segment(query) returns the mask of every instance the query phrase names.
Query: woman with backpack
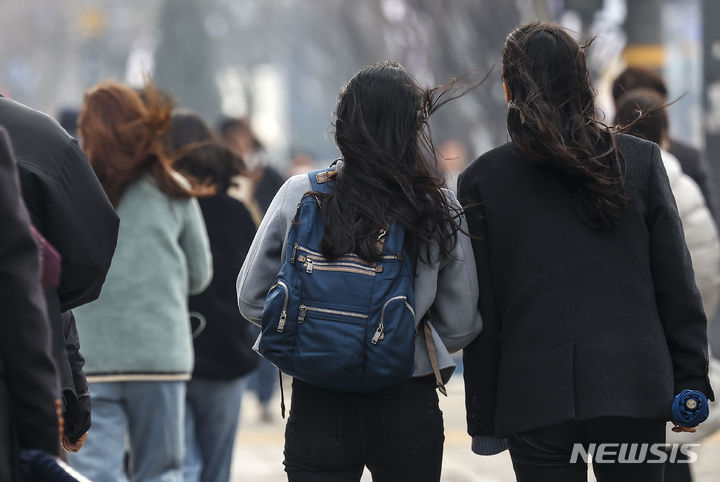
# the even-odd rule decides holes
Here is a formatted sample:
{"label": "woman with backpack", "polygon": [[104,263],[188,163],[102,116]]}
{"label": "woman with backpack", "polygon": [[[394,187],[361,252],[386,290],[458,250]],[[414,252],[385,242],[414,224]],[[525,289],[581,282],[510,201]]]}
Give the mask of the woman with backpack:
{"label": "woman with backpack", "polygon": [[[675,397],[687,388],[714,398],[708,379],[706,320],[677,210],[657,144],[612,132],[595,118],[594,96],[583,48],[560,26],[535,22],[521,27],[509,34],[503,51],[502,76],[508,102],[507,125],[511,141],[481,156],[459,176],[459,198],[465,203],[478,273],[483,332],[463,353],[469,432],[473,437],[473,450],[484,455],[495,451],[485,443],[506,436],[518,482],[575,481],[587,479],[587,464],[582,456],[594,443],[598,451],[593,466],[598,482],[624,480],[663,481],[663,466],[653,454],[652,444],[663,444]],[[675,431],[693,431],[676,423]],[[638,463],[622,463],[627,458],[637,459]]]}
{"label": "woman with backpack", "polygon": [[483,327],[477,308],[477,280],[470,241],[454,195],[443,188],[430,169],[432,148],[427,130],[427,117],[437,108],[436,95],[441,91],[421,89],[400,65],[384,61],[359,71],[341,91],[336,110],[335,141],[343,157],[332,168],[290,178],[276,195],[258,231],[238,279],[238,296],[241,313],[264,328],[255,347],[293,377],[292,406],[286,429],[284,466],[290,481],[358,481],[367,466],[376,481],[440,480],[444,427],[435,389],[448,379],[455,367],[450,354],[466,346]]}

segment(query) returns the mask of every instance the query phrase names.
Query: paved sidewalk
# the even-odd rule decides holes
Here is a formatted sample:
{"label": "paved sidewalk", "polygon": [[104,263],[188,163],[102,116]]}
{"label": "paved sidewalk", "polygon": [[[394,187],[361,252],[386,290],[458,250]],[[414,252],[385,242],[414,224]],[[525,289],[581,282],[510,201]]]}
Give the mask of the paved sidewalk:
{"label": "paved sidewalk", "polygon": [[[448,386],[448,398],[440,396],[440,403],[444,416],[446,438],[444,452],[442,482],[514,482],[515,478],[507,451],[499,455],[490,457],[479,457],[470,451],[470,438],[465,431],[465,414],[462,378],[455,375]],[[279,394],[272,404],[275,420],[271,423],[261,423],[258,403],[252,393],[248,393],[244,399],[240,430],[238,435],[233,462],[232,482],[279,482],[287,480],[283,471],[282,460],[284,422],[280,416]],[[699,460],[693,467],[695,474],[695,482],[718,482],[720,478],[720,434],[716,434],[712,439],[706,440],[699,455]],[[285,383],[286,391],[286,402],[289,406],[289,390],[290,384],[289,380]],[[368,482],[372,479],[367,471],[362,478],[362,482]],[[590,470],[590,481],[595,482]]]}

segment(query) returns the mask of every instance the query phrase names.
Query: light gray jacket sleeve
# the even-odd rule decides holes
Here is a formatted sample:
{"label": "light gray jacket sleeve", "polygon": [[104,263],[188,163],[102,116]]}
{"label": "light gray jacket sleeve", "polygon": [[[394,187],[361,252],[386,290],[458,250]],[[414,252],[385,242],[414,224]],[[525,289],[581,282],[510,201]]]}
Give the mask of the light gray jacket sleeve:
{"label": "light gray jacket sleeve", "polygon": [[177,200],[176,203],[181,204],[184,216],[182,230],[180,235],[179,242],[187,260],[188,276],[188,290],[191,295],[198,294],[205,290],[212,280],[213,272],[212,257],[206,228],[201,210],[197,199],[193,198],[187,200]]}
{"label": "light gray jacket sleeve", "polygon": [[[432,306],[431,317],[432,325],[450,354],[467,346],[482,330],[482,319],[478,308],[479,292],[475,261],[464,214],[458,220],[460,228],[457,234],[457,242],[450,258],[440,265],[427,264],[418,259],[416,285],[416,316],[420,317]],[[451,191],[445,190],[450,206],[459,209],[459,203]]]}
{"label": "light gray jacket sleeve", "polygon": [[285,241],[297,208],[297,204],[305,192],[309,191],[311,186],[307,174],[293,177],[286,182],[277,193],[259,227],[237,280],[238,307],[241,313],[247,320],[259,324],[267,292],[275,280],[282,265],[286,250]]}

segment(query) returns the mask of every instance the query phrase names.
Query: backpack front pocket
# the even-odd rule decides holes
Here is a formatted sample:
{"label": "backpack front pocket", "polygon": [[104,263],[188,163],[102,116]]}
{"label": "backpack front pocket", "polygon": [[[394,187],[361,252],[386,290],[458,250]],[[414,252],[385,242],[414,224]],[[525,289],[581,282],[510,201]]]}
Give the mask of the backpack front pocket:
{"label": "backpack front pocket", "polygon": [[306,373],[314,377],[333,379],[341,378],[348,375],[357,376],[362,375],[365,358],[364,340],[368,315],[350,307],[313,303],[299,305],[297,321],[297,369],[300,374]]}
{"label": "backpack front pocket", "polygon": [[[383,272],[383,264],[368,262],[353,254],[349,254],[331,259],[327,258],[320,253],[297,243],[293,249],[293,264],[302,277],[302,292],[301,297],[308,301],[308,305],[323,307],[330,301],[338,306],[352,306],[357,304],[357,300],[371,301],[373,294],[373,289],[376,277]],[[333,298],[327,298],[327,293],[332,293]],[[316,306],[315,299],[322,303]],[[349,311],[358,311],[357,308]]]}

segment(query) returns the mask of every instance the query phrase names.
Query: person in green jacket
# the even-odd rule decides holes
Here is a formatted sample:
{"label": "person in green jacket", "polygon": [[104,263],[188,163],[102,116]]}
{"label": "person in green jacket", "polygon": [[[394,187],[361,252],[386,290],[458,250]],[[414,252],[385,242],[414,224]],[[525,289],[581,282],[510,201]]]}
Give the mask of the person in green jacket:
{"label": "person in green jacket", "polygon": [[[200,193],[171,167],[171,161],[164,153],[160,135],[169,124],[172,105],[161,99],[154,86],[147,86],[143,96],[122,84],[103,82],[86,93],[79,119],[79,133],[91,164],[121,220],[117,249],[101,295],[98,300],[75,311],[76,321],[83,344],[93,409],[93,424],[83,451],[71,457],[71,464],[92,480],[98,482],[130,479],[143,482],[182,480],[183,432],[186,385],[193,368],[193,352],[188,313],[188,295],[202,292],[212,278],[212,262],[204,220],[195,196]],[[130,459],[129,474],[125,474],[125,437],[129,440]]]}

